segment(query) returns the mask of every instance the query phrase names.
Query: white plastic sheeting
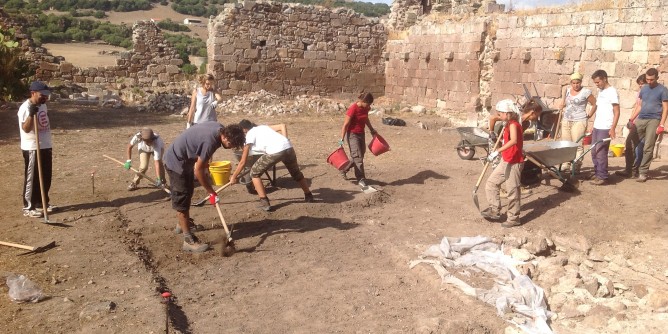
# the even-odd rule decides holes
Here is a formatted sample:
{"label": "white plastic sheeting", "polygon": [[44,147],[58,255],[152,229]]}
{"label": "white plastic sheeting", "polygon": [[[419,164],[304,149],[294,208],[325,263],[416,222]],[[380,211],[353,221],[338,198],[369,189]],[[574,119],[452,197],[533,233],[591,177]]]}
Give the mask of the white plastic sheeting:
{"label": "white plastic sheeting", "polygon": [[[513,312],[517,315],[508,320],[527,333],[536,334],[549,334],[553,333],[546,320],[551,317],[551,312],[547,310],[543,289],[534,284],[528,276],[520,274],[516,266],[524,263],[504,254],[502,246],[493,242],[490,238],[482,236],[456,238],[444,237],[440,244],[430,246],[419,259],[410,262],[410,269],[421,263],[429,264],[437,271],[443,282],[457,287],[466,294],[477,298],[496,307],[498,316]],[[484,289],[473,287],[461,279],[452,275],[446,268],[460,270],[465,275],[470,271],[483,271],[493,276],[494,286],[489,289]]]}

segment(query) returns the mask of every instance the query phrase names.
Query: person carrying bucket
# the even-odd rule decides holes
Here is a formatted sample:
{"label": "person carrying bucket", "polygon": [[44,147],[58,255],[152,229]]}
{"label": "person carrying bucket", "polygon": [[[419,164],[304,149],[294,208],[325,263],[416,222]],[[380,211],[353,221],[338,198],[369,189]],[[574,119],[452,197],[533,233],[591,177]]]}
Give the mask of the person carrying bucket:
{"label": "person carrying bucket", "polygon": [[[150,155],[153,155],[156,177],[156,187],[162,187],[165,182],[165,173],[161,161],[164,151],[164,143],[160,136],[150,128],[144,127],[132,137],[127,147],[127,159],[124,165],[124,169],[128,170],[131,168],[132,160],[132,150],[135,145],[137,145],[138,152],[140,159],[139,171],[142,173],[146,172],[148,168]],[[138,184],[141,179],[141,174],[136,174],[133,180],[128,186],[128,190],[131,191],[138,189]]]}
{"label": "person carrying bucket", "polygon": [[245,139],[243,130],[237,125],[224,126],[216,122],[204,122],[196,126],[188,128],[178,136],[165,152],[164,159],[165,168],[170,180],[170,185],[172,206],[177,212],[178,223],[177,232],[183,232],[183,240],[182,250],[188,252],[205,252],[210,245],[201,242],[192,232],[195,225],[190,219],[189,211],[194,190],[194,179],[197,178],[198,182],[202,185],[209,195],[209,202],[213,205],[219,202],[218,198],[207,173],[210,161],[216,150],[222,146],[227,149],[240,148],[244,143]]}
{"label": "person carrying bucket", "polygon": [[349,166],[342,169],[341,174],[346,179],[346,173],[352,168],[354,168],[356,182],[363,190],[368,187],[365,174],[364,165],[364,157],[366,149],[365,142],[365,127],[368,127],[372,135],[377,135],[377,133],[371,124],[368,115],[370,107],[374,100],[372,93],[363,93],[358,96],[358,101],[355,102],[348,108],[341,131],[341,135],[338,144],[343,147],[344,138],[347,140],[352,161],[350,162]]}
{"label": "person carrying bucket", "polygon": [[629,131],[626,137],[624,154],[625,158],[625,169],[620,171],[616,171],[615,175],[621,176],[627,178],[631,177],[636,178],[639,176],[639,167],[642,160],[642,153],[644,145],[644,138],[640,139],[638,135],[637,128],[635,125],[635,119],[632,115],[638,115],[641,103],[640,96],[640,90],[646,83],[645,74],[641,74],[636,81],[639,89],[635,105],[631,114],[631,117],[627,123],[626,126]]}
{"label": "person carrying bucket", "polygon": [[489,162],[493,161],[497,156],[502,155],[502,160],[493,171],[487,180],[485,190],[489,207],[483,210],[480,214],[486,219],[494,221],[501,219],[500,211],[501,209],[500,194],[500,188],[504,181],[508,199],[507,220],[501,225],[504,227],[512,227],[521,225],[519,220],[521,201],[520,184],[521,172],[524,164],[523,147],[523,131],[519,122],[520,116],[520,111],[512,100],[508,99],[497,102],[496,109],[500,116],[501,120],[506,122],[502,135],[502,146],[491,152],[487,158]]}
{"label": "person carrying bucket", "polygon": [[230,179],[231,184],[237,183],[239,175],[245,167],[251,150],[263,153],[251,167],[250,174],[254,186],[260,201],[259,208],[265,211],[271,211],[271,205],[267,196],[264,185],[261,179],[261,175],[279,162],[283,163],[294,180],[298,182],[304,193],[304,201],[309,203],[314,201],[313,195],[310,190],[306,179],[300,170],[295,152],[289,140],[283,135],[266,125],[257,125],[248,120],[244,119],[239,124],[245,133],[245,144],[238,164]]}

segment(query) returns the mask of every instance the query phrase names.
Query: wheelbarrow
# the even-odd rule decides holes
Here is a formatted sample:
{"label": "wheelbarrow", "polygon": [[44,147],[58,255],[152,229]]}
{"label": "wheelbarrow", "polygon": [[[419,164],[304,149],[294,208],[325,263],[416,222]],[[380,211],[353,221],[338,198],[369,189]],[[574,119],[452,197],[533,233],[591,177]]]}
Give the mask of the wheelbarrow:
{"label": "wheelbarrow", "polygon": [[483,147],[488,156],[489,152],[489,133],[476,127],[459,127],[456,128],[462,139],[456,148],[460,158],[464,160],[471,160],[475,154],[475,147]]}
{"label": "wheelbarrow", "polygon": [[[594,148],[597,144],[611,140],[609,137],[598,141],[585,150],[581,154],[576,156],[577,150],[580,144],[569,141],[543,141],[525,145],[524,150],[525,158],[548,172],[548,173],[562,182],[561,190],[569,192],[575,191],[578,187],[579,183],[575,176],[576,168],[576,164],[581,161],[588,152]],[[562,171],[561,165],[565,163],[571,163],[570,171]]]}

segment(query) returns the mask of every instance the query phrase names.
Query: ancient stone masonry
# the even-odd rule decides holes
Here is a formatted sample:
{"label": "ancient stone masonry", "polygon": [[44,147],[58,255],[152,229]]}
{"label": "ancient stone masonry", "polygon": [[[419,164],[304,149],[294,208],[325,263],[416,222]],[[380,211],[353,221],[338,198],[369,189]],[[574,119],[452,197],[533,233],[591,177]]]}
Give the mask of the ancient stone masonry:
{"label": "ancient stone masonry", "polygon": [[90,93],[95,95],[100,94],[101,88],[110,89],[122,89],[128,87],[149,87],[182,86],[185,78],[179,67],[182,63],[176,50],[166,42],[160,30],[153,22],[145,21],[136,22],[133,26],[133,50],[122,53],[115,66],[79,68],[66,61],[63,57],[56,57],[50,54],[45,48],[37,47],[29,37],[22,32],[21,26],[12,21],[0,8],[0,26],[4,29],[12,27],[17,31],[16,35],[20,42],[21,47],[27,59],[31,61],[36,69],[36,78],[45,81],[51,81],[55,80],[79,85],[93,89]]}
{"label": "ancient stone masonry", "polygon": [[382,95],[385,86],[383,49],[386,42],[385,27],[376,19],[368,19],[350,10],[340,9],[329,10],[324,8],[272,2],[247,2],[226,5],[223,12],[209,22],[208,57],[208,71],[215,74],[219,87],[225,96],[233,96],[263,89],[278,95],[293,96],[303,94],[331,95],[337,93],[358,93],[362,90]]}
{"label": "ancient stone masonry", "polygon": [[505,5],[498,5],[495,0],[395,0],[392,4],[391,12],[387,24],[388,28],[395,30],[404,30],[419,22],[429,14],[436,13],[450,14],[460,16],[468,14],[481,14],[504,11]]}
{"label": "ancient stone masonry", "polygon": [[[406,39],[389,41],[387,51],[391,60],[387,62],[386,96],[399,102],[418,103],[450,113],[465,111],[468,117],[478,112],[478,122],[497,100],[525,94],[521,84],[528,84],[534,96],[534,83],[539,96],[550,106],[556,107],[571,73],[578,71],[585,75],[583,85],[597,91],[590,77],[596,69],[605,69],[609,75],[611,83],[620,93],[623,120],[627,118],[636,97],[637,88],[634,83],[637,76],[650,67],[658,67],[661,73],[668,72],[668,28],[664,22],[668,22],[668,13],[662,8],[668,4],[665,0],[616,0],[614,9],[601,9],[578,11],[573,7],[565,7],[552,13],[504,14],[438,23],[424,22],[409,29]],[[478,97],[475,101],[470,96]]]}

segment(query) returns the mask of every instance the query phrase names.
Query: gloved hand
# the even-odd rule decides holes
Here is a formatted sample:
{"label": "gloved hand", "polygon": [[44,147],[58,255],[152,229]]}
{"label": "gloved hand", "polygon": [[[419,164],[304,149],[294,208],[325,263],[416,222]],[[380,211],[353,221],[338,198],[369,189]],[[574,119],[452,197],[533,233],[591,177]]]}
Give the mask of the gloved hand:
{"label": "gloved hand", "polygon": [[212,193],[210,194],[209,195],[209,200],[210,204],[214,205],[218,203],[219,203],[219,199],[216,193]]}
{"label": "gloved hand", "polygon": [[129,159],[123,164],[125,165],[123,165],[126,170],[129,170],[131,167],[131,160]]}
{"label": "gloved hand", "polygon": [[664,132],[664,125],[660,125],[657,127],[656,134],[658,135]]}
{"label": "gloved hand", "polygon": [[338,140],[337,144],[340,146],[343,146],[344,142],[344,141],[345,140],[342,139]]}
{"label": "gloved hand", "polygon": [[496,142],[498,138],[497,134],[495,133],[497,132],[491,131],[489,135],[489,139],[494,143],[496,143]]}
{"label": "gloved hand", "polygon": [[488,155],[487,159],[490,163],[491,162],[499,155],[498,150],[497,152],[496,150],[492,152]]}
{"label": "gloved hand", "polygon": [[632,128],[634,124],[633,121],[634,120],[629,119],[629,120],[626,125],[627,128],[630,129]]}
{"label": "gloved hand", "polygon": [[39,109],[39,105],[31,103],[29,103],[29,115],[30,117],[34,117],[38,111]]}
{"label": "gloved hand", "polygon": [[163,182],[159,177],[157,178],[156,179],[155,186],[157,187],[161,187],[163,186]]}

